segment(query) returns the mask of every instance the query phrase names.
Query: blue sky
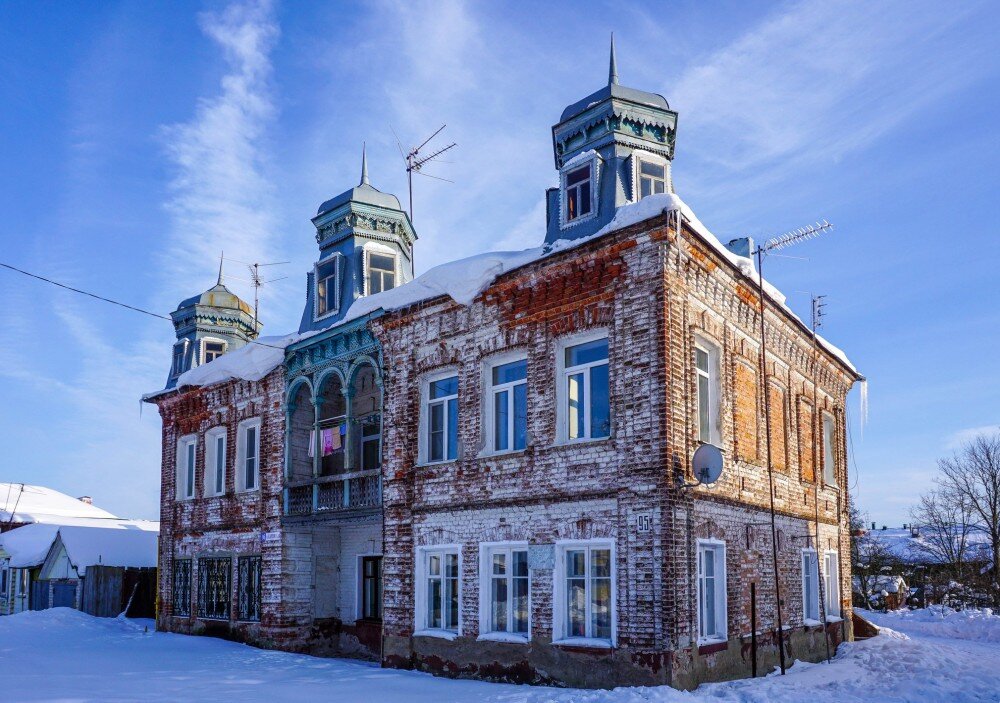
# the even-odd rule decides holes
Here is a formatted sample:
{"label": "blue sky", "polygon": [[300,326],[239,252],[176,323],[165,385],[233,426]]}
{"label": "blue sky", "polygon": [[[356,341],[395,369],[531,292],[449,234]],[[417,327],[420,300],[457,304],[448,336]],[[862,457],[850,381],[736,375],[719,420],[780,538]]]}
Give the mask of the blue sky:
{"label": "blue sky", "polygon": [[[664,94],[679,114],[675,189],[720,238],[770,235],[825,217],[836,225],[835,233],[769,261],[767,273],[805,318],[811,292],[829,296],[824,334],[844,349],[871,381],[870,417],[862,435],[855,392],[851,405],[852,488],[873,519],[897,525],[933,477],[935,461],[976,429],[1000,426],[1000,309],[996,302],[1000,250],[997,212],[1000,96],[1000,12],[990,3],[614,2],[585,3],[244,2],[3,3],[0,11],[0,260],[162,313],[213,283],[221,249],[241,261],[291,261],[260,301],[267,333],[296,329],[315,243],[309,219],[321,201],[357,183],[362,140],[367,140],[372,182],[403,197],[406,179],[389,125],[410,145],[443,123],[459,147],[431,172],[455,183],[418,178],[416,188],[417,270],[482,250],[534,246],[544,238],[544,189],[555,182],[549,129],[564,108],[605,82],[608,33],[615,31],[622,83]],[[138,396],[164,384],[173,334],[171,324],[67,293],[0,269],[0,479],[46,484],[130,517],[158,516],[159,418]],[[251,294],[236,268],[229,284],[245,298]]]}

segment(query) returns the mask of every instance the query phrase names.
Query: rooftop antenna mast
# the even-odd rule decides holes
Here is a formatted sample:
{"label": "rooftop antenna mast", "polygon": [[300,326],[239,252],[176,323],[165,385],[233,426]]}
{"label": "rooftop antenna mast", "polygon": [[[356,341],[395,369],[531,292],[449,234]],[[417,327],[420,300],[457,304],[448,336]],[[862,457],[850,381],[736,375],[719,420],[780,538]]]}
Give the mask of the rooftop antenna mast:
{"label": "rooftop antenna mast", "polygon": [[[230,261],[247,265],[250,276],[249,283],[254,287],[254,327],[255,333],[258,329],[259,307],[259,291],[263,286],[277,281],[284,280],[287,276],[264,280],[263,276],[260,271],[260,268],[288,264],[291,262],[287,261],[264,263],[251,263],[240,261],[233,259],[229,259]],[[222,285],[224,276],[223,271],[224,253],[220,258],[219,274],[217,285]]]}
{"label": "rooftop antenna mast", "polygon": [[834,227],[825,220],[769,239],[754,249],[751,254],[756,257],[758,291],[760,303],[760,350],[761,390],[765,412],[765,442],[770,504],[770,523],[772,543],[773,571],[775,591],[777,633],[779,652],[780,671],[783,676],[786,671],[783,625],[781,607],[781,592],[779,576],[777,532],[774,499],[774,488],[771,443],[771,427],[770,408],[768,395],[769,383],[767,369],[767,358],[765,320],[766,302],[763,273],[763,264],[765,255],[826,233]]}
{"label": "rooftop antenna mast", "polygon": [[444,124],[420,144],[404,154],[400,141],[397,136],[397,145],[406,165],[408,179],[409,205],[409,215],[412,224],[413,218],[413,174],[418,173],[425,176],[452,183],[450,180],[422,172],[422,168],[430,162],[436,159],[444,153],[458,145],[454,142],[429,154],[422,155],[422,151],[428,144],[432,140],[445,129],[446,124]]}

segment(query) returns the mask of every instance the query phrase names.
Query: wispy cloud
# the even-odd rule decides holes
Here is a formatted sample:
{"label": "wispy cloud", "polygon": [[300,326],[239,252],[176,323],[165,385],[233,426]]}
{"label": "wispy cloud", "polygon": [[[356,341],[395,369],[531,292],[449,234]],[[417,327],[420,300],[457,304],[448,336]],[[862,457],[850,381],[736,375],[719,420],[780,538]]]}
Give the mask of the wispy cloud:
{"label": "wispy cloud", "polygon": [[955,432],[948,436],[945,443],[945,448],[949,450],[957,450],[970,441],[982,435],[995,434],[1000,433],[1000,422],[995,424],[963,429]]}
{"label": "wispy cloud", "polygon": [[276,115],[270,82],[272,71],[270,53],[280,33],[268,0],[254,0],[244,3],[233,3],[221,11],[201,14],[200,29],[223,50],[227,69],[221,79],[219,93],[199,100],[192,120],[163,128],[164,145],[175,170],[170,186],[171,197],[167,205],[171,218],[169,241],[162,258],[166,275],[163,285],[164,303],[173,305],[181,297],[208,286],[222,250],[231,258],[248,262],[273,260],[278,235],[274,213],[274,187],[267,175],[268,154],[265,146],[266,128]]}

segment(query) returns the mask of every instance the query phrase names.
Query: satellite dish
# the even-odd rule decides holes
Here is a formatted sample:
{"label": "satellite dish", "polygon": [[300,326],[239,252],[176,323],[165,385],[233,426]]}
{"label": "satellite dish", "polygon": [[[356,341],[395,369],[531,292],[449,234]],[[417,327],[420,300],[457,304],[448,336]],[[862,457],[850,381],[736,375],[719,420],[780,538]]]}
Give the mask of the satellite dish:
{"label": "satellite dish", "polygon": [[713,444],[702,444],[695,452],[692,459],[692,467],[694,475],[698,482],[702,484],[714,484],[721,476],[723,469],[723,458],[721,450]]}

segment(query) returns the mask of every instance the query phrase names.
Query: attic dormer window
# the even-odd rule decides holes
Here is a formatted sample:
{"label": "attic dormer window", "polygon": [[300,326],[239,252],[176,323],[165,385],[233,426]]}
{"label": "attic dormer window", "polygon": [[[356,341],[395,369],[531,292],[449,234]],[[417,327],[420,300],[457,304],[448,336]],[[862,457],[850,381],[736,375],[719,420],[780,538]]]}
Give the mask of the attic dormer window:
{"label": "attic dormer window", "polygon": [[591,164],[586,165],[569,171],[565,177],[565,188],[566,222],[571,222],[591,213]]}
{"label": "attic dormer window", "polygon": [[645,160],[640,160],[639,169],[639,184],[640,198],[644,198],[653,194],[660,194],[666,192],[666,166],[661,163]]}
{"label": "attic dormer window", "polygon": [[396,258],[393,254],[369,251],[368,255],[367,291],[368,295],[379,293],[394,288],[396,280]]}
{"label": "attic dormer window", "polygon": [[177,376],[187,370],[186,367],[186,353],[188,344],[187,340],[182,340],[174,345],[172,363],[172,375]]}
{"label": "attic dormer window", "polygon": [[340,286],[341,256],[338,254],[316,264],[315,273],[315,318],[318,319],[338,311],[340,304]]}
{"label": "attic dormer window", "polygon": [[226,350],[226,344],[224,341],[208,340],[204,340],[202,355],[203,359],[202,363],[208,363],[214,360],[224,354]]}

